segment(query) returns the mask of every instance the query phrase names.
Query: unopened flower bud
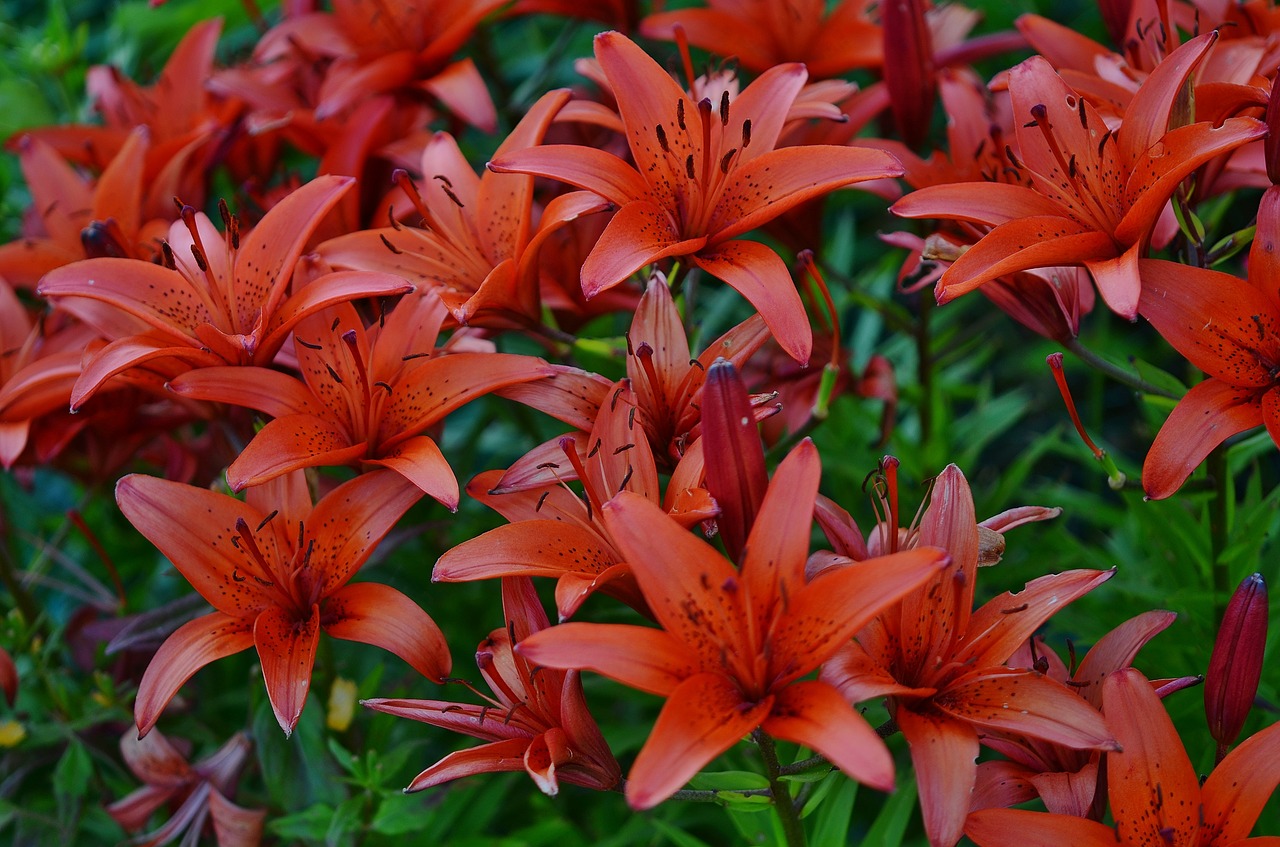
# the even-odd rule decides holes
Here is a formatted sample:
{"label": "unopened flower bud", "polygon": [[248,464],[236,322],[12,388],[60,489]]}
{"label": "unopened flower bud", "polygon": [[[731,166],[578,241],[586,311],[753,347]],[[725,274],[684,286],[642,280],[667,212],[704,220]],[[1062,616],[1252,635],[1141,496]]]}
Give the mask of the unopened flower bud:
{"label": "unopened flower bud", "polygon": [[1265,582],[1260,574],[1254,573],[1243,581],[1232,596],[1223,618],[1211,657],[1205,681],[1205,706],[1210,732],[1219,745],[1219,761],[1240,733],[1253,702],[1259,685],[1268,626],[1268,605]]}
{"label": "unopened flower bud", "polygon": [[742,552],[768,485],[768,478],[762,444],[747,392],[735,368],[728,360],[718,359],[708,370],[701,396],[702,431],[706,468],[706,485],[721,510],[717,520],[720,536],[730,557],[736,561]]}

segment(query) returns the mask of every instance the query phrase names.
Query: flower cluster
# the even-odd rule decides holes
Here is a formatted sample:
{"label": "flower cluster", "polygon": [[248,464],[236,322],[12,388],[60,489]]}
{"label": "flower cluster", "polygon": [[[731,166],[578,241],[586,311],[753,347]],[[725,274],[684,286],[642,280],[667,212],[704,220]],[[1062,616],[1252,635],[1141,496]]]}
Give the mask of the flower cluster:
{"label": "flower cluster", "polygon": [[[32,200],[19,237],[0,247],[0,465],[20,485],[56,472],[113,491],[119,512],[211,609],[159,620],[148,641],[126,625],[108,649],[140,652],[145,671],[117,675],[134,700],[123,761],[147,785],[107,808],[122,828],[141,831],[166,803],[174,814],[145,840],[258,845],[277,811],[237,807],[230,796],[252,753],[243,734],[193,766],[155,727],[200,716],[196,672],[253,647],[251,693],[296,744],[312,684],[337,684],[326,635],[394,654],[362,690],[366,708],[486,741],[426,764],[407,792],[487,772],[522,771],[548,796],[568,785],[620,793],[634,811],[679,798],[770,806],[779,843],[802,844],[841,777],[887,793],[906,776],[918,785],[918,828],[927,844],[1244,844],[1280,779],[1280,727],[1273,723],[1241,741],[1266,663],[1266,565],[1227,547],[1237,497],[1256,497],[1245,531],[1261,539],[1277,501],[1231,476],[1280,444],[1280,105],[1274,90],[1280,17],[1267,2],[1101,2],[1114,47],[1030,14],[1011,31],[971,35],[981,16],[956,4],[714,0],[694,9],[626,2],[285,2],[246,52],[223,59],[221,20],[192,26],[149,88],[104,65],[86,75],[96,124],[32,127],[10,139]],[[931,320],[975,289],[1019,323],[1170,409],[1141,466],[1145,498],[1172,498],[1208,459],[1210,586],[1203,608],[1225,613],[1204,691],[1217,768],[1201,783],[1161,700],[1199,678],[1149,679],[1131,664],[1175,614],[1145,610],[1064,663],[1040,633],[1067,604],[1109,591],[1117,569],[1040,551],[1036,526],[1017,534],[1035,569],[1014,581],[999,567],[1010,529],[1059,517],[1059,508],[1019,506],[979,522],[963,437],[943,430]],[[568,15],[605,23],[573,89],[512,88],[491,40]],[[862,476],[843,443],[883,402],[883,418],[862,428],[931,482],[913,520],[899,510],[899,458],[883,457],[865,480],[876,522],[864,534],[840,481]],[[1083,346],[1090,325],[1154,346],[1194,379],[1150,381]],[[502,599],[474,658],[490,694],[456,676],[449,643],[479,636],[450,604],[467,582]],[[10,709],[29,709],[32,637],[0,650],[0,684]],[[881,229],[897,291],[866,288],[873,261],[839,259],[862,226]],[[611,750],[612,730],[647,707],[597,675],[661,699],[651,726]],[[26,626],[41,626],[36,598],[4,550],[0,576]],[[751,749],[761,777],[704,781],[712,761]],[[434,569],[389,552],[415,535],[436,544]],[[450,436],[463,409],[483,421],[462,445]],[[1266,433],[1232,461],[1233,437],[1262,426]],[[1250,575],[1228,605],[1231,566]],[[475,500],[507,521],[485,524]],[[459,703],[431,685],[469,690]],[[691,49],[714,57],[699,74]]]}

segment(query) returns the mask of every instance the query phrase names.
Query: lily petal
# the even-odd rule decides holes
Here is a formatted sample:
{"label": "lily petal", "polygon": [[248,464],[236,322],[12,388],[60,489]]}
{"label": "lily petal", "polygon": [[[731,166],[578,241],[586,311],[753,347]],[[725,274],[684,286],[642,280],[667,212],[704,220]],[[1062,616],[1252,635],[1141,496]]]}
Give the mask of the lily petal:
{"label": "lily petal", "polygon": [[635,811],[650,808],[670,796],[714,758],[727,750],[760,724],[769,715],[774,697],[768,696],[756,703],[744,702],[742,693],[734,682],[722,674],[702,673],[691,677],[672,690],[645,744],[632,767],[625,791],[627,802]]}
{"label": "lily petal", "polygon": [[402,441],[378,458],[366,459],[364,464],[388,468],[397,472],[413,483],[422,491],[435,499],[452,512],[457,512],[460,495],[457,479],[436,442],[428,436],[420,435]]}
{"label": "lily petal", "polygon": [[682,240],[667,211],[651,199],[643,198],[623,205],[609,222],[583,265],[581,278],[583,293],[590,298],[622,282],[642,268],[663,258],[686,255],[702,249],[707,241],[703,236]]}
{"label": "lily petal", "polygon": [[405,789],[406,793],[419,791],[463,777],[484,773],[511,772],[523,770],[525,766],[524,756],[532,740],[527,737],[520,737],[488,744],[450,754],[416,776]]}
{"label": "lily petal", "polygon": [[250,621],[217,612],[192,620],[176,630],[161,646],[149,663],[140,683],[134,706],[135,719],[140,735],[145,735],[153,728],[161,713],[175,694],[196,671],[214,661],[247,649],[255,643]]}
{"label": "lily petal", "polygon": [[801,365],[806,364],[812,351],[812,329],[802,302],[784,262],[773,250],[756,241],[732,240],[717,244],[691,256],[690,261],[728,284],[744,296],[759,313],[784,351]]}
{"label": "lily petal", "polygon": [[402,658],[425,677],[439,684],[451,671],[451,659],[447,642],[432,618],[407,596],[392,587],[377,583],[361,582],[346,585],[328,597],[324,604],[321,625],[328,634],[334,637],[378,646]]}
{"label": "lily petal", "polygon": [[894,710],[894,716],[908,742],[919,788],[920,806],[930,847],[953,847],[962,835],[971,792],[976,779],[976,760],[979,750],[978,733],[966,723],[937,711],[924,713],[901,707]]}
{"label": "lily petal", "polygon": [[1176,492],[1213,449],[1231,436],[1262,424],[1263,420],[1260,398],[1257,392],[1235,387],[1211,377],[1194,386],[1179,402],[1161,428],[1144,461],[1142,481],[1145,494],[1152,499],[1164,499]]}
{"label": "lily petal", "polygon": [[558,180],[598,194],[618,206],[647,197],[649,193],[649,186],[635,169],[616,156],[601,150],[577,145],[544,145],[510,152],[488,163],[488,169],[498,173],[526,173]]}
{"label": "lily petal", "polygon": [[320,629],[320,611],[318,606],[313,607],[309,618],[300,620],[292,612],[276,606],[270,606],[263,610],[254,623],[253,637],[259,656],[268,696],[278,722],[287,737],[291,735],[300,717],[309,690]]}
{"label": "lily petal", "polygon": [[933,704],[945,713],[979,726],[1043,740],[1077,749],[1117,749],[1100,712],[1063,685],[1033,671],[1020,671],[1004,668],[995,668],[971,672],[955,680],[933,698]]}
{"label": "lily petal", "polygon": [[1200,843],[1230,845],[1248,836],[1280,781],[1280,724],[1272,724],[1244,741],[1220,762],[1202,786],[1205,822],[1200,826]]}
{"label": "lily petal", "polygon": [[964,833],[982,847],[1058,847],[1069,844],[1073,847],[1116,847],[1116,832],[1111,828],[1089,819],[1009,809],[990,809],[972,813],[964,825]]}
{"label": "lily petal", "polygon": [[1103,704],[1108,723],[1122,749],[1107,755],[1107,773],[1111,806],[1121,840],[1133,843],[1197,844],[1202,791],[1178,733],[1149,681],[1137,670],[1130,668],[1112,673],[1103,684]]}
{"label": "lily petal", "polygon": [[894,787],[894,768],[892,756],[875,731],[832,686],[820,681],[801,681],[783,688],[777,693],[771,712],[762,725],[763,730],[778,738],[789,740],[810,748],[821,754],[853,779],[882,791],[891,792]]}
{"label": "lily petal", "polygon": [[291,471],[309,467],[346,465],[363,457],[369,449],[364,441],[353,444],[347,432],[338,424],[312,414],[290,414],[272,420],[258,432],[227,470],[227,481],[234,492],[257,485]]}
{"label": "lily petal", "polygon": [[577,623],[563,623],[531,635],[517,645],[516,652],[535,664],[556,668],[592,670],[634,688],[661,696],[668,696],[685,680],[700,671],[700,665],[687,646],[664,630],[626,625]]}

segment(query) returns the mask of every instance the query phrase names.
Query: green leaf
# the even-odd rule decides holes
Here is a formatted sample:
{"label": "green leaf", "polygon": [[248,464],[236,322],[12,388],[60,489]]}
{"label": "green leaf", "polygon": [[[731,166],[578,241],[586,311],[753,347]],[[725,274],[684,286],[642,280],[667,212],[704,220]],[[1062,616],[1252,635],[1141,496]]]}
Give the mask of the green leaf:
{"label": "green leaf", "polygon": [[365,801],[364,796],[355,796],[344,801],[335,811],[325,835],[325,842],[328,847],[337,847],[341,845],[354,843],[352,837],[361,827],[361,814]]}
{"label": "green leaf", "polygon": [[370,825],[371,830],[381,834],[395,836],[421,829],[434,812],[436,804],[430,802],[429,795],[418,793],[411,794],[397,793],[388,793],[382,797]]}
{"label": "green leaf", "polygon": [[77,739],[73,738],[55,767],[53,778],[54,791],[60,800],[83,797],[87,791],[89,780],[92,774],[92,762],[84,745]]}
{"label": "green leaf", "polygon": [[711,847],[707,843],[679,829],[675,826],[665,821],[655,818],[653,824],[670,842],[680,847]]}
{"label": "green leaf", "polygon": [[862,842],[862,847],[899,847],[902,843],[903,835],[915,808],[917,794],[915,780],[907,779],[899,783],[895,792],[888,799]]}
{"label": "green leaf", "polygon": [[696,775],[690,780],[690,787],[696,789],[721,791],[726,790],[747,790],[767,788],[769,785],[768,780],[764,775],[749,771],[722,771],[718,772],[703,772]]}
{"label": "green leaf", "polygon": [[853,806],[857,794],[858,784],[842,774],[837,774],[830,780],[830,784],[836,786],[823,800],[814,819],[815,823],[810,841],[814,844],[836,844],[843,843],[849,830],[852,818]]}
{"label": "green leaf", "polygon": [[301,812],[273,819],[268,818],[267,831],[283,839],[297,839],[313,841],[323,840],[328,833],[335,812],[333,808],[326,804],[317,804]]}

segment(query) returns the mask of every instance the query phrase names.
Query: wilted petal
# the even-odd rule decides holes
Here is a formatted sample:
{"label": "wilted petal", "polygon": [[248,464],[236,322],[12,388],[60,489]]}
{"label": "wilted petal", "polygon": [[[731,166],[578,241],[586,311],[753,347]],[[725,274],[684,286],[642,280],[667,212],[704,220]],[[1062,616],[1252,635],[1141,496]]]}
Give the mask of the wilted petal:
{"label": "wilted petal", "polygon": [[227,799],[217,790],[213,790],[207,799],[218,847],[257,847],[261,842],[266,814],[265,809],[249,809],[238,806]]}

